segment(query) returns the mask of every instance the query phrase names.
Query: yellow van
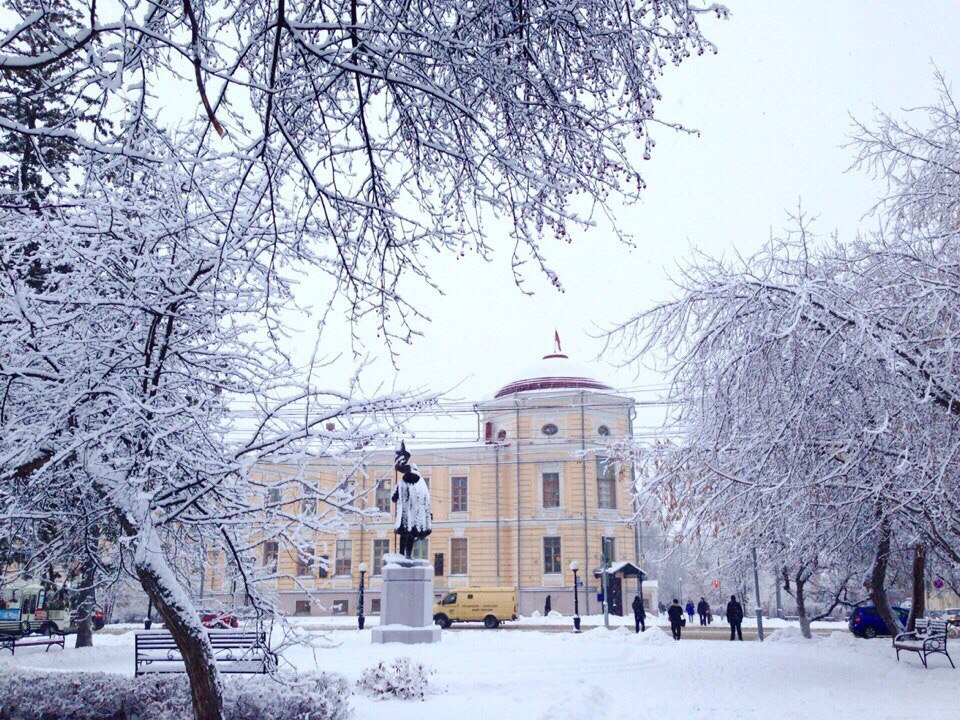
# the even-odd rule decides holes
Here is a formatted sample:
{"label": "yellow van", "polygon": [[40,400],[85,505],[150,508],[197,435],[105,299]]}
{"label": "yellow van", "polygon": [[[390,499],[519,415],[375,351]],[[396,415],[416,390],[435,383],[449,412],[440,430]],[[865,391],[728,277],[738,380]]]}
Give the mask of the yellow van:
{"label": "yellow van", "polygon": [[488,588],[462,588],[448,594],[438,603],[434,605],[434,622],[442,628],[449,628],[453,622],[483,622],[488,629],[497,628],[502,621],[517,620],[516,592],[514,587],[490,587]]}

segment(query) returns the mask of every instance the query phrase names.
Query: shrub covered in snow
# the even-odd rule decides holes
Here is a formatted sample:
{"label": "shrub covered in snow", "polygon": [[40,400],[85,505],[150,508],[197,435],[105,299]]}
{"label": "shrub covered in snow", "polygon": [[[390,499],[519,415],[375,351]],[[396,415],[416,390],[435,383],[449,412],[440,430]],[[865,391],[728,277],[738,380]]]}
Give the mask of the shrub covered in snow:
{"label": "shrub covered in snow", "polygon": [[435,672],[421,663],[413,661],[408,657],[399,657],[389,664],[382,662],[365,670],[357,683],[357,687],[365,694],[381,699],[387,699],[393,697],[401,699],[424,699],[429,689],[430,676]]}
{"label": "shrub covered in snow", "polygon": [[[72,672],[68,673],[46,673],[6,667],[0,677],[0,720],[193,720],[188,681],[185,675],[148,675],[136,678],[107,673]],[[344,720],[351,714],[348,702],[350,688],[341,675],[317,674],[277,680],[267,677],[228,678],[225,682],[225,717],[229,720]]]}

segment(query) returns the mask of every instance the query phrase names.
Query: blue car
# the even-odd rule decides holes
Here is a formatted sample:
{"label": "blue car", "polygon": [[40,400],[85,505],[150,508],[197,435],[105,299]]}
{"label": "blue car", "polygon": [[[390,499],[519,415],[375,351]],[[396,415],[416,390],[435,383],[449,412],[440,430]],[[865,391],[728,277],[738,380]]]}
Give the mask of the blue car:
{"label": "blue car", "polygon": [[[848,627],[855,636],[870,639],[880,635],[891,635],[890,630],[874,606],[861,606],[854,609],[848,620]],[[892,607],[892,611],[897,615],[900,622],[905,626],[910,611],[900,607]]]}

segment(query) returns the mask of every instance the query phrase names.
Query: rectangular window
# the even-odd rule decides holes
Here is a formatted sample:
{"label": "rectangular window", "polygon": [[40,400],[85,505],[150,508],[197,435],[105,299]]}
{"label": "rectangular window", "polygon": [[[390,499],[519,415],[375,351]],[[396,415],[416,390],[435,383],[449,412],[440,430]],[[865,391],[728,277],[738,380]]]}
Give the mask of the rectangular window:
{"label": "rectangular window", "polygon": [[301,499],[300,506],[301,514],[305,516],[312,516],[316,515],[317,509],[317,498],[313,496],[306,496]]}
{"label": "rectangular window", "polygon": [[264,542],[263,557],[263,566],[271,571],[277,571],[278,553],[278,543],[274,541],[270,541],[265,543]]}
{"label": "rectangular window", "polygon": [[442,577],[444,574],[444,553],[436,553],[434,556],[434,572],[436,577]]}
{"label": "rectangular window", "polygon": [[375,501],[377,509],[381,512],[385,513],[389,513],[391,509],[392,483],[391,479],[381,479],[377,485],[375,495]]}
{"label": "rectangular window", "polygon": [[466,476],[455,476],[451,478],[451,503],[450,512],[467,512],[468,506],[467,490],[468,484],[468,480]]}
{"label": "rectangular window", "polygon": [[466,575],[468,572],[468,542],[467,538],[451,538],[451,575]]}
{"label": "rectangular window", "polygon": [[352,540],[336,540],[335,569],[335,574],[339,576],[342,575],[350,575],[352,567]]}
{"label": "rectangular window", "polygon": [[379,614],[381,611],[381,598],[371,598],[371,614]]}
{"label": "rectangular window", "polygon": [[267,494],[267,504],[270,506],[275,506],[281,504],[281,492],[280,488],[269,488]]}
{"label": "rectangular window", "polygon": [[309,616],[311,613],[310,601],[304,601],[298,600],[295,604],[295,615],[300,616]]}
{"label": "rectangular window", "polygon": [[389,552],[390,541],[387,539],[373,539],[373,555],[372,559],[373,571],[373,575],[381,575],[383,564],[383,557],[385,553]]}
{"label": "rectangular window", "polygon": [[616,469],[614,464],[609,462],[607,458],[603,458],[597,457],[596,462],[597,492],[597,500],[598,508],[603,509],[616,509],[617,505],[616,490]]}
{"label": "rectangular window", "polygon": [[602,539],[602,554],[601,561],[605,561],[611,563],[616,561],[616,538],[603,536]]}
{"label": "rectangular window", "polygon": [[415,541],[412,550],[412,557],[416,559],[428,559],[428,542],[426,538],[422,538]]}
{"label": "rectangular window", "polygon": [[541,474],[542,488],[542,508],[560,508],[560,476],[559,472],[544,472]]}
{"label": "rectangular window", "polygon": [[319,555],[319,560],[317,565],[318,571],[318,578],[323,579],[327,578],[329,574],[329,555]]}
{"label": "rectangular window", "polygon": [[334,600],[332,603],[332,614],[337,615],[345,615],[349,613],[349,600],[340,599],[342,600]]}
{"label": "rectangular window", "polygon": [[561,537],[553,536],[555,537],[543,537],[543,572],[546,574],[556,574],[562,572],[561,557]]}
{"label": "rectangular window", "polygon": [[298,553],[297,572],[298,577],[310,577],[312,574],[312,559],[307,555],[302,553]]}

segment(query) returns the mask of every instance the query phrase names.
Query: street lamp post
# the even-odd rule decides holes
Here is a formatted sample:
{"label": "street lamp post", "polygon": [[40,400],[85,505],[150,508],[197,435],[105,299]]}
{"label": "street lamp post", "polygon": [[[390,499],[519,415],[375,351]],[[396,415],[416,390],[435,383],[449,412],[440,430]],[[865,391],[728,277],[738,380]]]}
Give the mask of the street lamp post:
{"label": "street lamp post", "polygon": [[358,599],[358,612],[357,617],[359,630],[363,630],[365,622],[364,611],[364,578],[368,568],[365,562],[361,562],[358,567],[360,576],[359,580]]}
{"label": "street lamp post", "polygon": [[574,584],[574,598],[575,602],[574,613],[574,629],[577,634],[581,631],[581,619],[579,615],[578,588],[578,578],[577,574],[579,569],[579,563],[575,560],[570,563],[569,569],[573,572]]}
{"label": "street lamp post", "polygon": [[759,584],[757,556],[756,545],[752,550],[755,587],[755,597],[758,638],[761,643],[764,639],[764,635],[762,619],[762,614]]}

